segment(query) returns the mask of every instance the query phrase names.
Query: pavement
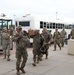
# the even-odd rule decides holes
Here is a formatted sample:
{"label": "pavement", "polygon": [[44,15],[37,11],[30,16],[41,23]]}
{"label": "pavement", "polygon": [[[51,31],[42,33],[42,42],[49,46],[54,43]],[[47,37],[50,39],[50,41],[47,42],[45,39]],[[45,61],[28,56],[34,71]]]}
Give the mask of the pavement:
{"label": "pavement", "polygon": [[[39,64],[38,63],[36,67],[32,66],[33,60],[32,59],[33,55],[32,52],[32,48],[28,48],[27,50],[28,52],[28,58],[25,68],[24,68],[26,72],[26,74],[22,74],[21,72],[21,75],[74,75],[74,56],[72,55],[68,55],[68,48],[66,44],[64,48],[61,49],[63,50],[59,50],[58,46],[57,49],[57,51],[53,51],[53,49],[54,49],[52,45],[49,49],[49,55],[48,59],[45,59],[45,55],[44,54],[43,59]],[[15,70],[16,65],[15,50],[15,48],[12,52],[11,50],[11,61],[7,61],[3,59],[3,56],[0,57],[0,75],[16,75],[16,68]]]}

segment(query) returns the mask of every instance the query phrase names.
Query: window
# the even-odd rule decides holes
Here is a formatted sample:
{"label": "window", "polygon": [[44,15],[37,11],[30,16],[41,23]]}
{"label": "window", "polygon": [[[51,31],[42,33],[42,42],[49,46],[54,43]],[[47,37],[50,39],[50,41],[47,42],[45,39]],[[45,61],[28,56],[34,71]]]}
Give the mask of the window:
{"label": "window", "polygon": [[52,29],[53,25],[54,24],[50,23],[50,29]]}
{"label": "window", "polygon": [[62,24],[62,29],[64,26],[64,24]]}
{"label": "window", "polygon": [[68,25],[68,29],[72,29],[73,27],[73,25]]}
{"label": "window", "polygon": [[74,24],[73,27],[74,29]]}
{"label": "window", "polygon": [[47,28],[49,28],[49,23],[47,23]]}
{"label": "window", "polygon": [[65,29],[68,29],[68,25],[65,25]]}
{"label": "window", "polygon": [[44,27],[46,27],[46,22],[44,22]]}
{"label": "window", "polygon": [[40,28],[43,28],[43,23],[44,22],[40,21]]}
{"label": "window", "polygon": [[15,23],[17,28],[17,21]]}
{"label": "window", "polygon": [[53,29],[55,29],[55,23],[53,23]]}
{"label": "window", "polygon": [[19,25],[24,26],[30,26],[30,22],[28,21],[21,21],[20,20]]}
{"label": "window", "polygon": [[58,29],[62,28],[61,27],[59,22],[58,25]]}
{"label": "window", "polygon": [[63,28],[63,24],[60,24],[60,28],[62,29]]}
{"label": "window", "polygon": [[0,20],[0,30],[2,27],[2,20]]}
{"label": "window", "polygon": [[56,28],[58,28],[58,24],[56,22]]}

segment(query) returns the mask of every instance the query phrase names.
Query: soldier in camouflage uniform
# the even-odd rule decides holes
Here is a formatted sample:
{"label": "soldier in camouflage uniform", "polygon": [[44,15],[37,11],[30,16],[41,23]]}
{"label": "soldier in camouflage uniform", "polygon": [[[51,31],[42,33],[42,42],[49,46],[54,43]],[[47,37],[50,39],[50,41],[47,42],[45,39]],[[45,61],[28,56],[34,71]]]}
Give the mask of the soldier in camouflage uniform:
{"label": "soldier in camouflage uniform", "polygon": [[64,44],[66,37],[67,34],[64,28],[63,29],[60,33],[61,35],[61,44],[63,48],[64,46]]}
{"label": "soldier in camouflage uniform", "polygon": [[[16,60],[17,58],[16,65],[17,75],[20,75],[20,71],[21,69],[22,73],[25,73],[24,67],[25,67],[27,60],[28,55],[26,49],[28,46],[30,42],[29,41],[29,40],[27,36],[24,36],[24,32],[23,34],[21,26],[17,26],[19,27],[15,30],[17,31],[16,36],[15,34],[13,40],[16,41]],[[23,61],[22,59],[23,57]],[[22,61],[22,62],[21,63],[21,61]]]}
{"label": "soldier in camouflage uniform", "polygon": [[7,55],[7,61],[10,61],[10,57],[9,59],[10,55],[10,34],[8,32],[7,28],[4,28],[2,35],[3,41],[3,45],[2,46],[4,53],[4,58],[5,60]]}
{"label": "soldier in camouflage uniform", "polygon": [[46,51],[47,49],[46,54],[46,59],[48,59],[48,55],[49,43],[51,39],[51,33],[48,33],[46,28],[43,28],[43,30],[41,34],[42,36],[43,34],[44,40],[44,44],[46,44]]}
{"label": "soldier in camouflage uniform", "polygon": [[33,59],[34,63],[32,65],[36,66],[36,59],[38,64],[39,63],[40,57],[40,49],[44,40],[43,41],[43,37],[39,34],[39,30],[38,32],[36,29],[35,34],[33,37]]}
{"label": "soldier in camouflage uniform", "polygon": [[74,39],[74,27],[71,31],[70,36],[71,34],[71,39]]}
{"label": "soldier in camouflage uniform", "polygon": [[53,33],[54,45],[54,50],[52,51],[56,51],[56,46],[57,44],[60,49],[61,50],[60,40],[61,36],[60,31],[59,33],[57,28],[56,27],[54,34]]}
{"label": "soldier in camouflage uniform", "polygon": [[13,39],[14,30],[12,26],[9,30],[10,38],[10,47],[11,51],[13,48],[13,44],[12,37]]}

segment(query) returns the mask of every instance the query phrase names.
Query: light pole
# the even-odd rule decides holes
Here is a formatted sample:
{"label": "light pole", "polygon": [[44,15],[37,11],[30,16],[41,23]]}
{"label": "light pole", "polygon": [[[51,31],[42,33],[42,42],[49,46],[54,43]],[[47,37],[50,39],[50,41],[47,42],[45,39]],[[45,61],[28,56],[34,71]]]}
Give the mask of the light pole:
{"label": "light pole", "polygon": [[56,19],[57,21],[57,16],[58,12],[56,12]]}

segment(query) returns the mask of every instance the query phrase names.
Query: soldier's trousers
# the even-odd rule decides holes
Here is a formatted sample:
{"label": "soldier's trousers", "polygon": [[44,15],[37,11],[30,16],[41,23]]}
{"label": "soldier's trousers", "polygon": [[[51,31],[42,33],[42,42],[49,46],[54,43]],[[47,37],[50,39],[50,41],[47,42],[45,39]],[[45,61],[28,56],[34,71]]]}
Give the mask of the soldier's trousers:
{"label": "soldier's trousers", "polygon": [[4,45],[3,43],[3,51],[4,55],[10,56],[10,44],[6,44]]}
{"label": "soldier's trousers", "polygon": [[57,44],[60,49],[61,51],[60,39],[56,39],[54,42],[54,50],[56,50],[56,49]]}
{"label": "soldier's trousers", "polygon": [[46,50],[46,59],[48,57],[48,53],[49,45],[48,44],[45,46]]}
{"label": "soldier's trousers", "polygon": [[40,47],[39,49],[33,49],[33,60],[35,64],[37,60],[38,62],[40,58],[40,50],[39,52]]}
{"label": "soldier's trousers", "polygon": [[24,50],[18,51],[17,49],[16,54],[16,60],[17,58],[16,63],[16,70],[19,70],[21,67],[23,69],[25,67],[27,60],[28,55],[26,50]]}
{"label": "soldier's trousers", "polygon": [[63,38],[60,39],[61,41],[62,48],[64,45],[65,39]]}

